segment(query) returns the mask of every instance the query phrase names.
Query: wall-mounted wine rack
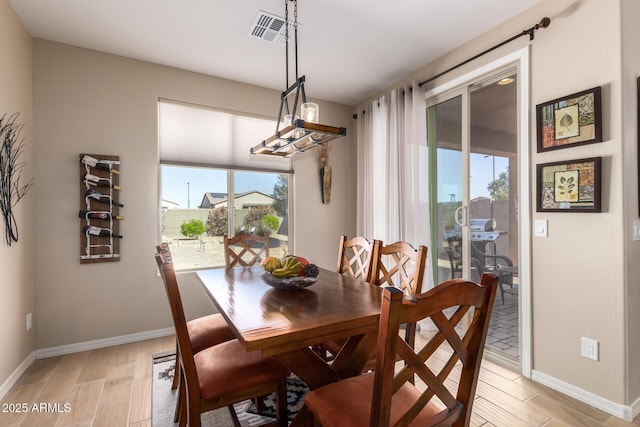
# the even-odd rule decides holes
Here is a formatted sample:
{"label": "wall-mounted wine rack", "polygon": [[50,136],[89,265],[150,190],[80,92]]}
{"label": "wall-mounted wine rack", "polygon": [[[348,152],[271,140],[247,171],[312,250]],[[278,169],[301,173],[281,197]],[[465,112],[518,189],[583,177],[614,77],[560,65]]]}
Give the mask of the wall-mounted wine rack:
{"label": "wall-mounted wine rack", "polygon": [[124,218],[120,216],[121,203],[119,195],[120,162],[118,156],[87,154],[80,153],[79,157],[80,165],[80,208],[78,215],[80,222],[80,263],[112,262],[120,260],[120,241],[122,237],[119,228],[119,222]]}

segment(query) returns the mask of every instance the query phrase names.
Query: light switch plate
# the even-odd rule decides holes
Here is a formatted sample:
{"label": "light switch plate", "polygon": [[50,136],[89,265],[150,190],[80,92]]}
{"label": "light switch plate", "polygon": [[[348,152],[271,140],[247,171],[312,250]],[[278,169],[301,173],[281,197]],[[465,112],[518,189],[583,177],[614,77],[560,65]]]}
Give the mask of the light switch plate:
{"label": "light switch plate", "polygon": [[547,226],[547,220],[545,219],[536,219],[534,225],[534,235],[537,237],[548,237]]}
{"label": "light switch plate", "polygon": [[635,219],[633,225],[633,240],[635,241],[639,241],[640,239],[640,219]]}

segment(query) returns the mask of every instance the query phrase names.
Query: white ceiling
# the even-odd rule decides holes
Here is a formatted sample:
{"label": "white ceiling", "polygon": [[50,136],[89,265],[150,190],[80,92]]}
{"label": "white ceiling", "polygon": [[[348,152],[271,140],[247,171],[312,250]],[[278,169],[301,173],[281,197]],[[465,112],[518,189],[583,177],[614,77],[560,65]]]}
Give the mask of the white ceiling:
{"label": "white ceiling", "polygon": [[[285,88],[285,51],[282,47],[249,37],[248,32],[259,9],[283,17],[285,0],[101,0],[8,0],[33,37],[55,41],[280,90]],[[533,0],[299,0],[299,72],[307,76],[306,91],[308,96],[350,105],[354,105],[448,52],[540,2]],[[290,20],[294,16],[290,2]]]}

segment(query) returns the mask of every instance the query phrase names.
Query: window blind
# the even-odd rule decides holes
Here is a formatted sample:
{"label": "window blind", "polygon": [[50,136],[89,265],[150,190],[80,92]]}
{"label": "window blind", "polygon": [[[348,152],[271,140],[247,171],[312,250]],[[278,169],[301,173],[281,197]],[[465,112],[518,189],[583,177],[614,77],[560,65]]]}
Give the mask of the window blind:
{"label": "window blind", "polygon": [[198,105],[166,100],[159,100],[159,144],[160,162],[166,164],[176,164],[259,171],[292,173],[291,159],[275,158],[268,156],[251,155],[249,149],[275,132],[275,120]]}

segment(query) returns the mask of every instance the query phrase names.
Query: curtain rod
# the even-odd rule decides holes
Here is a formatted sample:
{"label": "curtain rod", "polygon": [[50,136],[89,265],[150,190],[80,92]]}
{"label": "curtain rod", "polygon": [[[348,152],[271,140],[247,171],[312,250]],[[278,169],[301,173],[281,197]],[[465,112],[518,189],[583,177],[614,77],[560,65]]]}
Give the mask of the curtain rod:
{"label": "curtain rod", "polygon": [[423,81],[419,82],[419,87],[420,87],[462,66],[516,39],[525,35],[529,35],[530,41],[534,40],[534,32],[541,28],[547,28],[550,24],[551,20],[547,17],[543,17],[540,22],[529,28],[507,39],[460,63],[438,74]]}
{"label": "curtain rod", "polygon": [[[470,58],[436,75],[418,83],[419,88],[420,87],[464,65],[504,45],[525,35],[529,35],[531,42],[535,37],[534,32],[541,28],[547,28],[550,24],[552,20],[548,17],[543,17],[540,22],[525,30],[493,46]],[[353,118],[357,120],[357,114],[353,114]]]}

